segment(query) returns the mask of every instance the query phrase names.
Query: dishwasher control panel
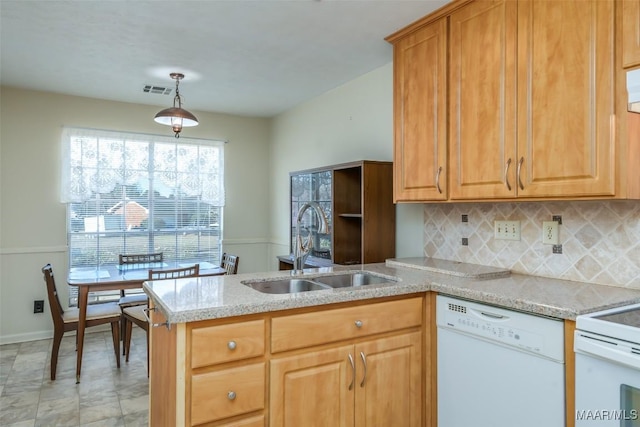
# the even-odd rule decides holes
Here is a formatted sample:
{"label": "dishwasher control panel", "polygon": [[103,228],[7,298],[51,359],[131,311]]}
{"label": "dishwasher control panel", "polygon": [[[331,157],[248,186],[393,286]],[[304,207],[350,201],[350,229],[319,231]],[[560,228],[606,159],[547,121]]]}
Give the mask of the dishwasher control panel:
{"label": "dishwasher control panel", "polygon": [[561,321],[487,305],[438,295],[437,300],[436,315],[438,328],[444,328],[453,330],[482,339],[496,342],[517,348],[524,351],[563,361],[564,357],[564,327]]}

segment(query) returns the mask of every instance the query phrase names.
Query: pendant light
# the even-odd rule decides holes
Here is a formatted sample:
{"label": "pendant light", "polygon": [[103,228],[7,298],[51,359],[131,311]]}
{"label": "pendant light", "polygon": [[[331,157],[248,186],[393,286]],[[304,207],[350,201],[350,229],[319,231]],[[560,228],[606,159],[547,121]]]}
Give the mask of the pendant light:
{"label": "pendant light", "polygon": [[179,91],[179,81],[184,78],[184,75],[180,73],[171,73],[170,77],[176,81],[175,96],[173,102],[173,107],[162,110],[155,115],[154,121],[161,124],[171,126],[175,134],[177,139],[183,127],[190,127],[198,125],[198,120],[192,113],[182,108],[182,100]]}

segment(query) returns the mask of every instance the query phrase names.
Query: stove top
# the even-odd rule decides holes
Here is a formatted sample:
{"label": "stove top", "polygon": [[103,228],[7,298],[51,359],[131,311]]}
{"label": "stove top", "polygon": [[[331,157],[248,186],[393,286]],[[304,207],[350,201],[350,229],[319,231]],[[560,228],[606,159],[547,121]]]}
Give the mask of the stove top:
{"label": "stove top", "polygon": [[576,320],[576,330],[600,335],[603,337],[616,339],[640,345],[640,304],[625,306],[593,313],[578,316]]}
{"label": "stove top", "polygon": [[635,308],[631,307],[624,308],[620,311],[612,313],[593,316],[593,318],[601,320],[618,324],[625,325],[633,327],[640,328],[640,307]]}

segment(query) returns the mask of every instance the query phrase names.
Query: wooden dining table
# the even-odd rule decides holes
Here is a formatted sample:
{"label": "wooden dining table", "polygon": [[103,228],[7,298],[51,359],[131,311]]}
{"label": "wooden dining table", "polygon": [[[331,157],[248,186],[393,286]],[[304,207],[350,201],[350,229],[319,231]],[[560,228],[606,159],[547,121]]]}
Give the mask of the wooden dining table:
{"label": "wooden dining table", "polygon": [[141,289],[143,282],[148,281],[149,270],[153,269],[154,271],[187,267],[196,263],[200,264],[199,276],[213,276],[226,274],[226,270],[208,262],[191,262],[187,261],[171,262],[165,262],[127,265],[104,265],[97,268],[86,268],[78,267],[70,269],[67,276],[67,283],[78,288],[78,301],[79,317],[77,335],[77,353],[76,382],[80,383],[85,326],[89,292],[113,290]]}

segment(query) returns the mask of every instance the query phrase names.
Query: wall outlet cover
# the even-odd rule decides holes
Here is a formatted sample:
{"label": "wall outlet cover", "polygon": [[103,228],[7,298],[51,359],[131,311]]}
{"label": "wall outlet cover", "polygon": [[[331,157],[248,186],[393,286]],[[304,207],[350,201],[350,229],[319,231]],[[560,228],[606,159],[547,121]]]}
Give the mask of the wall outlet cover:
{"label": "wall outlet cover", "polygon": [[559,244],[559,226],[558,222],[554,221],[544,221],[542,228],[542,243],[545,244],[555,245]]}

